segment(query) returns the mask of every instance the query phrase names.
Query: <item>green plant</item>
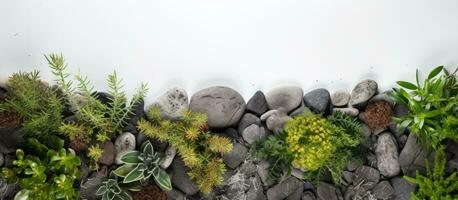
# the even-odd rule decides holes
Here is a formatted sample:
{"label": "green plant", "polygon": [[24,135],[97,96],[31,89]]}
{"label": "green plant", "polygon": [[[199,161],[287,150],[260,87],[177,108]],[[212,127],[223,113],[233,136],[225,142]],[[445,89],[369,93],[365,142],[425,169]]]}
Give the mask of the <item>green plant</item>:
{"label": "green plant", "polygon": [[291,163],[293,160],[293,156],[289,150],[286,144],[285,145],[286,134],[283,133],[271,136],[270,136],[264,141],[255,145],[256,152],[256,156],[262,159],[266,159],[270,164],[267,179],[269,185],[274,184],[283,180],[283,179],[291,174]]}
{"label": "green plant", "polygon": [[105,180],[96,192],[97,196],[101,196],[103,200],[132,200],[132,197],[127,192],[122,189],[118,183],[118,177],[112,172],[111,172],[107,180]]}
{"label": "green plant", "polygon": [[312,180],[317,183],[327,171],[330,172],[335,184],[340,184],[341,178],[341,173],[348,161],[354,154],[354,150],[358,148],[362,138],[362,130],[360,124],[354,119],[342,113],[334,113],[327,119],[317,115],[304,114],[295,117],[286,124],[285,131],[287,135],[285,140],[289,151],[293,156],[292,166],[304,169],[306,179]]}
{"label": "green plant", "polygon": [[52,133],[56,133],[62,121],[61,114],[64,108],[63,102],[60,97],[57,97],[56,90],[48,86],[40,80],[40,76],[38,71],[31,72],[23,72],[15,73],[8,79],[8,91],[5,101],[0,102],[0,111],[14,113],[20,116],[20,118],[28,136],[36,138],[45,143],[47,139]]}
{"label": "green plant", "polygon": [[90,158],[91,162],[90,164],[92,169],[98,170],[99,168],[98,161],[102,158],[103,154],[103,149],[97,144],[88,148],[88,152],[87,156]]}
{"label": "green plant", "polygon": [[121,161],[125,164],[115,170],[114,173],[118,176],[123,178],[123,184],[129,184],[140,185],[147,182],[151,176],[153,177],[158,186],[165,190],[171,190],[172,188],[171,181],[169,176],[160,166],[160,165],[164,157],[154,150],[152,145],[148,140],[142,144],[140,151],[131,151],[122,156]]}
{"label": "green plant", "polygon": [[69,138],[71,142],[70,144],[75,150],[80,151],[87,149],[88,144],[100,143],[107,141],[121,133],[123,127],[128,119],[133,113],[133,106],[143,99],[148,89],[146,84],[142,84],[130,101],[127,101],[126,95],[123,89],[122,80],[118,79],[116,72],[108,76],[107,82],[109,88],[108,92],[109,96],[109,102],[105,104],[95,97],[95,91],[88,81],[87,77],[83,77],[79,75],[75,76],[78,84],[76,88],[73,88],[73,82],[69,80],[70,74],[66,72],[66,65],[63,57],[55,54],[48,55],[50,56],[45,56],[51,68],[53,73],[56,77],[56,81],[58,85],[62,90],[68,103],[78,118],[77,122],[67,122],[60,125],[59,130]]}
{"label": "green plant", "polygon": [[208,131],[206,115],[189,111],[184,112],[181,120],[177,121],[170,121],[162,118],[160,108],[156,107],[152,107],[149,111],[150,122],[143,119],[139,121],[138,126],[141,132],[149,137],[153,137],[163,142],[167,142],[175,148],[183,161],[190,169],[188,173],[191,179],[196,182],[200,190],[204,193],[210,193],[214,186],[222,184],[223,179],[223,175],[226,170],[221,155],[232,151],[232,143],[228,138],[212,134]]}
{"label": "green plant", "polygon": [[415,179],[414,177],[403,176],[406,180],[414,184],[418,185],[418,191],[412,194],[412,200],[421,200],[425,199],[436,200],[452,200],[458,199],[458,178],[456,172],[453,172],[450,176],[446,177],[445,166],[446,168],[446,161],[445,154],[443,148],[436,151],[434,168],[432,171],[428,162],[426,162],[426,176],[421,175],[417,170]]}
{"label": "green plant", "polygon": [[15,199],[31,199],[44,200],[52,198],[53,199],[63,199],[67,200],[79,198],[79,193],[73,186],[75,181],[80,178],[80,173],[78,167],[80,164],[80,160],[72,149],[66,150],[60,147],[59,151],[49,149],[44,145],[40,143],[35,139],[30,139],[28,142],[28,146],[34,153],[34,155],[26,155],[23,150],[19,149],[16,152],[17,160],[13,161],[13,168],[2,168],[2,176],[10,183],[18,183],[22,190],[16,194]]}
{"label": "green plant", "polygon": [[441,142],[445,139],[450,139],[458,141],[458,134],[455,133],[458,128],[458,84],[456,76],[456,71],[450,74],[443,66],[439,66],[430,72],[427,78],[420,84],[418,69],[416,75],[416,84],[404,81],[397,82],[402,88],[394,88],[391,95],[397,103],[407,107],[410,112],[406,115],[394,118],[400,127],[409,127],[412,133],[416,134],[420,140],[425,146],[437,149],[441,146]]}

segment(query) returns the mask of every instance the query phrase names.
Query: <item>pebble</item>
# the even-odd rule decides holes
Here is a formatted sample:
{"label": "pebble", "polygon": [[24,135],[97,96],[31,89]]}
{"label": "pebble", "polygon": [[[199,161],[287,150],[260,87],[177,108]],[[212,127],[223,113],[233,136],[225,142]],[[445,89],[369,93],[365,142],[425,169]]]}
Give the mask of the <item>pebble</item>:
{"label": "pebble", "polygon": [[303,91],[300,87],[292,86],[287,86],[285,87],[279,87],[271,90],[265,94],[266,99],[268,107],[272,110],[273,109],[277,109],[281,107],[283,107],[286,111],[288,113],[299,106],[301,103],[302,99]]}
{"label": "pebble", "polygon": [[275,133],[279,133],[283,131],[284,126],[286,123],[288,121],[292,118],[288,116],[286,112],[283,108],[279,108],[278,110],[271,110],[267,112],[261,116],[261,121],[266,121],[267,128]]}
{"label": "pebble", "polygon": [[399,156],[397,148],[396,143],[391,134],[387,132],[386,132],[379,135],[375,152],[377,157],[377,166],[380,171],[381,174],[387,177],[392,177],[398,175],[400,172],[400,166],[398,156]]}
{"label": "pebble", "polygon": [[166,169],[170,166],[174,159],[177,153],[177,151],[174,147],[169,145],[166,150],[165,152],[165,156],[160,166],[162,167],[160,168]]}
{"label": "pebble", "polygon": [[308,93],[304,95],[303,99],[304,99],[305,106],[309,107],[313,112],[317,113],[321,113],[326,115],[329,114],[332,108],[331,99],[329,91],[323,88],[319,88],[309,92]]}
{"label": "pebble", "polygon": [[245,141],[250,145],[258,141],[265,139],[267,136],[267,135],[263,127],[259,127],[258,125],[254,124],[253,124],[244,129],[246,130],[242,131],[242,136]]}
{"label": "pebble", "polygon": [[225,164],[229,167],[233,169],[237,168],[246,158],[248,153],[248,149],[243,145],[239,143],[235,143],[231,152],[228,153],[223,155],[223,160]]}
{"label": "pebble", "polygon": [[330,98],[331,98],[331,101],[334,106],[339,107],[346,106],[349,102],[351,94],[346,91],[340,90],[338,90],[333,93]]}
{"label": "pebble", "polygon": [[135,150],[136,144],[136,140],[135,136],[131,133],[127,132],[125,132],[117,138],[114,144],[115,159],[115,163],[119,165],[123,163],[121,160],[122,156],[128,152],[134,150]]}
{"label": "pebble", "polygon": [[268,107],[266,99],[264,93],[261,91],[257,91],[249,100],[247,103],[246,107],[246,111],[251,112],[259,116],[266,112],[268,109]]}
{"label": "pebble", "polygon": [[364,80],[356,85],[354,89],[352,90],[349,104],[354,107],[358,107],[363,105],[367,103],[367,101],[377,93],[378,87],[377,83],[375,81],[371,80],[367,79],[369,80]]}

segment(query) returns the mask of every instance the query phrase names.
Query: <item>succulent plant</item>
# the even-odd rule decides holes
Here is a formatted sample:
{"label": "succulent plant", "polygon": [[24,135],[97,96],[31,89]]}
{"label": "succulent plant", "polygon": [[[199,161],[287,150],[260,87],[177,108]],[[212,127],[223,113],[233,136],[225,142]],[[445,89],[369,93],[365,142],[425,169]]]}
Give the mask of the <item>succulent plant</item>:
{"label": "succulent plant", "polygon": [[172,188],[171,181],[169,176],[160,166],[163,159],[163,156],[156,151],[155,153],[152,145],[148,140],[141,145],[140,151],[131,151],[125,154],[120,160],[125,164],[115,170],[114,173],[118,176],[123,178],[123,184],[127,184],[132,185],[131,190],[135,191],[139,190],[137,186],[147,182],[151,176],[154,177],[156,184],[164,190],[171,190]]}
{"label": "succulent plant", "polygon": [[111,172],[107,180],[102,183],[102,184],[97,191],[97,196],[101,196],[103,200],[132,200],[132,197],[118,185],[118,177],[112,172]]}

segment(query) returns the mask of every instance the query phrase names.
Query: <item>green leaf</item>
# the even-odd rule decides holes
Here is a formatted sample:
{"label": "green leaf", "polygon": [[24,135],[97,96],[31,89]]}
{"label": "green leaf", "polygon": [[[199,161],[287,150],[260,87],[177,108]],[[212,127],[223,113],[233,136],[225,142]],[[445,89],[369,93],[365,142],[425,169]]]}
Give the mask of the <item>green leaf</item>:
{"label": "green leaf", "polygon": [[417,89],[417,86],[409,82],[403,81],[397,81],[397,84],[401,86],[402,87],[403,87],[407,89],[413,90]]}
{"label": "green leaf", "polygon": [[433,78],[439,74],[443,69],[443,66],[439,66],[437,67],[431,71],[429,75],[428,76],[428,80]]}
{"label": "green leaf", "polygon": [[113,171],[114,174],[120,177],[124,177],[137,166],[135,165],[131,165],[127,164],[122,166],[117,168],[117,169]]}
{"label": "green leaf", "polygon": [[160,187],[165,190],[169,191],[172,190],[172,186],[171,181],[169,176],[163,169],[159,168],[158,167],[157,173],[154,173],[153,175],[155,179],[155,181],[158,185]]}
{"label": "green leaf", "polygon": [[152,155],[154,152],[153,146],[152,145],[148,139],[147,141],[142,144],[140,149],[141,149],[142,152],[148,155]]}
{"label": "green leaf", "polygon": [[121,157],[121,161],[122,161],[127,164],[136,164],[142,162],[139,157],[141,153],[138,151],[132,151],[127,153]]}
{"label": "green leaf", "polygon": [[142,169],[141,171],[142,165],[143,164],[140,164],[138,165],[124,177],[123,183],[129,183],[141,180],[144,176]]}

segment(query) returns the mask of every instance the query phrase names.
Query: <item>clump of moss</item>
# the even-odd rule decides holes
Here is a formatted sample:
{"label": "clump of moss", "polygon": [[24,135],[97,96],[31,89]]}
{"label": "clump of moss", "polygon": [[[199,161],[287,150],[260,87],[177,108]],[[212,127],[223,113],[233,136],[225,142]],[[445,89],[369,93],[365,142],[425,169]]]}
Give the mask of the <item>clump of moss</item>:
{"label": "clump of moss", "polygon": [[141,118],[138,124],[138,128],[146,135],[157,139],[162,142],[167,142],[171,145],[176,148],[179,155],[183,161],[190,169],[188,173],[191,179],[196,182],[200,190],[204,193],[210,193],[214,186],[222,184],[223,179],[223,175],[226,169],[222,159],[222,155],[232,150],[232,142],[228,138],[212,134],[208,131],[206,115],[189,111],[185,111],[181,120],[177,121],[170,121],[162,118],[160,108],[156,107],[151,107],[149,111],[150,122]]}
{"label": "clump of moss", "polygon": [[354,119],[342,113],[335,113],[327,119],[317,115],[304,114],[295,117],[287,123],[284,131],[286,132],[286,143],[288,150],[293,156],[292,166],[304,169],[306,178],[315,182],[319,182],[321,178],[326,172],[330,172],[333,180],[335,184],[340,184],[341,178],[341,173],[349,159],[354,155],[354,150],[357,149],[362,140],[361,125]]}
{"label": "clump of moss", "polygon": [[362,113],[363,117],[363,119],[370,128],[374,130],[386,129],[389,125],[392,119],[393,111],[392,107],[388,102],[384,101],[376,101],[376,102],[369,104],[366,108],[364,113]]}

